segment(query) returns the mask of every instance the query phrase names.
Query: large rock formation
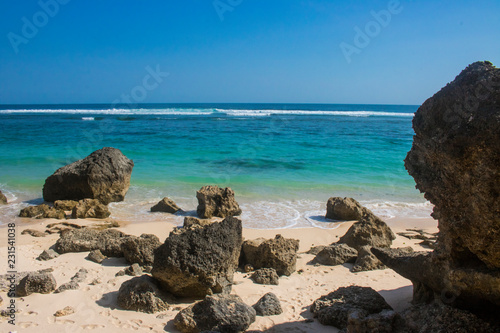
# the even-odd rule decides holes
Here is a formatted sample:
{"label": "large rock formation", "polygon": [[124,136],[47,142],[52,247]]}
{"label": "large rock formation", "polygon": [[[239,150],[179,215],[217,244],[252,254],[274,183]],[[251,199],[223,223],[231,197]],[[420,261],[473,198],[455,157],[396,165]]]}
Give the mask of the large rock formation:
{"label": "large rock formation", "polygon": [[130,179],[134,163],[122,154],[120,150],[113,148],[106,147],[94,152],[85,158],[63,167],[59,169],[52,175],[47,178],[43,190],[43,197],[45,201],[52,202],[59,200],[80,200],[88,198],[97,199],[105,204],[112,202],[123,201],[130,184]]}
{"label": "large rock formation", "polygon": [[433,253],[418,253],[402,255],[386,250],[372,250],[384,263],[414,283],[414,302],[430,301],[436,296],[449,304],[480,312],[489,311],[500,313],[500,92],[500,70],[488,62],[476,62],[465,69],[450,83],[429,99],[417,110],[413,123],[415,133],[413,145],[405,160],[405,166],[416,182],[416,186],[435,207],[432,217],[439,220],[439,233],[436,248]]}
{"label": "large rock formation", "polygon": [[187,229],[183,228],[173,231],[163,244],[155,251],[152,275],[161,282],[162,288],[174,295],[184,297],[202,297],[215,293],[230,293],[232,286],[234,273],[237,267],[242,243],[242,226],[241,221],[233,217],[229,217],[221,221],[203,227]]}
{"label": "large rock formation", "polygon": [[183,333],[204,332],[244,332],[256,320],[256,313],[255,309],[245,304],[238,295],[215,295],[208,296],[202,301],[196,303],[184,309],[178,313],[174,319],[174,324],[177,329]]}
{"label": "large rock formation", "polygon": [[287,239],[279,234],[273,239],[265,240],[264,238],[260,238],[243,242],[242,251],[240,262],[242,266],[248,264],[252,265],[255,269],[266,268],[274,268],[279,276],[284,275],[289,276],[296,270],[297,252],[299,248],[299,240],[293,239]]}
{"label": "large rock formation", "polygon": [[195,194],[198,200],[197,215],[201,218],[221,217],[222,218],[229,216],[236,216],[241,215],[241,210],[234,197],[234,191],[230,188],[220,188],[217,186],[204,186]]}

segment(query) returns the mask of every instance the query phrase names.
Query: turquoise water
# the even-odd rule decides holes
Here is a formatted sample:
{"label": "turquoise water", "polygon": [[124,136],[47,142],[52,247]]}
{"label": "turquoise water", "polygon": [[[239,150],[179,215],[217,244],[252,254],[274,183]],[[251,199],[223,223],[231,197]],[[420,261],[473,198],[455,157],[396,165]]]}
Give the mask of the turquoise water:
{"label": "turquoise water", "polygon": [[[106,146],[118,148],[135,163],[130,190],[125,203],[113,204],[117,216],[142,220],[149,218],[143,208],[163,196],[169,196],[184,204],[189,209],[196,208],[195,191],[207,183],[233,187],[239,200],[253,216],[247,226],[271,227],[306,226],[312,218],[303,215],[307,212],[321,211],[329,196],[352,196],[387,217],[403,215],[428,215],[428,206],[415,188],[413,180],[404,169],[403,160],[411,146],[413,131],[411,127],[412,117],[418,106],[370,105],[215,104],[171,105],[140,105],[133,108],[124,107],[112,109],[105,105],[25,106],[4,106],[0,108],[0,189],[6,192],[12,201],[20,206],[31,200],[40,201],[43,184],[46,178],[58,168],[88,155],[93,151]],[[280,217],[278,222],[266,218],[266,212]],[[295,219],[301,222],[293,224],[284,220]]]}

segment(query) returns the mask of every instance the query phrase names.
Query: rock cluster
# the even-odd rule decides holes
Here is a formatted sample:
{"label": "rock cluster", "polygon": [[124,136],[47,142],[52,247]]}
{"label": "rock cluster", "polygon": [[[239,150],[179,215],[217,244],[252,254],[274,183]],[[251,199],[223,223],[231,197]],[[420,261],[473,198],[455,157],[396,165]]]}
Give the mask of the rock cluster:
{"label": "rock cluster", "polygon": [[232,286],[234,273],[238,265],[242,241],[242,228],[241,221],[233,217],[227,217],[223,221],[214,223],[201,228],[180,229],[173,231],[163,244],[155,251],[152,275],[159,280],[164,289],[175,296],[200,298],[215,293],[230,293]]}
{"label": "rock cluster", "polygon": [[48,202],[53,202],[57,200],[70,200],[97,199],[104,204],[119,201],[123,201],[130,184],[130,179],[134,163],[122,154],[120,150],[113,148],[106,147],[94,152],[85,158],[63,167],[59,169],[52,175],[47,178],[43,190],[43,199]]}
{"label": "rock cluster", "polygon": [[241,210],[234,196],[234,191],[230,188],[220,188],[217,186],[204,186],[195,194],[198,200],[197,215],[201,218],[208,218],[217,217],[224,218],[230,216],[236,216],[241,215]]}
{"label": "rock cluster", "polygon": [[289,276],[296,270],[297,252],[299,248],[299,240],[293,239],[288,239],[278,234],[274,239],[267,240],[263,238],[260,238],[253,240],[244,241],[242,247],[242,255],[240,261],[242,266],[248,264],[252,265],[255,269],[266,268],[274,268],[279,276],[284,275]]}
{"label": "rock cluster", "polygon": [[431,253],[398,254],[388,250],[373,250],[374,254],[385,264],[414,283],[414,303],[429,302],[437,298],[448,304],[480,313],[500,313],[500,190],[500,70],[488,62],[476,62],[465,69],[450,83],[429,99],[417,110],[413,122],[415,133],[413,145],[405,160],[405,165],[410,175],[414,177],[417,187],[434,206],[433,217],[439,220],[439,232],[435,250]]}

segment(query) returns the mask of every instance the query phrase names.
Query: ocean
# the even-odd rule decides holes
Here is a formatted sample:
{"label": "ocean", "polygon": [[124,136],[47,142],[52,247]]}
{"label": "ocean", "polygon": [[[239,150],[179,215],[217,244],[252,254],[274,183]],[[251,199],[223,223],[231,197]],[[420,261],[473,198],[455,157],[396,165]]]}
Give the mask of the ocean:
{"label": "ocean", "polygon": [[0,188],[12,204],[0,207],[0,222],[4,223],[15,218],[20,209],[28,205],[42,202],[42,190],[45,179],[58,168],[82,158],[102,147],[118,148],[135,163],[130,188],[125,201],[109,205],[114,219],[135,223],[163,219],[182,224],[182,215],[171,217],[149,213],[149,208],[166,195],[191,214],[196,210],[196,192],[201,186],[212,184],[232,187],[243,210],[243,227],[269,229],[314,227],[333,228],[337,225],[324,219],[326,202],[331,196],[353,197],[383,218],[403,217],[420,218],[429,217],[432,207],[415,188],[415,183],[405,170],[403,161],[412,144],[412,117],[419,106],[407,105],[269,104],[143,104],[134,106],[84,105],[0,105]]}

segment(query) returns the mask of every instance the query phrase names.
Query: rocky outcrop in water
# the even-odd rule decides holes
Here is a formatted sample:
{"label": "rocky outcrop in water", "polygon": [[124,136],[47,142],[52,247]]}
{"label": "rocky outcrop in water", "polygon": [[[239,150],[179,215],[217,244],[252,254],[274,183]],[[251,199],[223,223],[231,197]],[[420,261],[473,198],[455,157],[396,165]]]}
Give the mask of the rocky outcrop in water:
{"label": "rocky outcrop in water", "polygon": [[439,232],[435,250],[431,253],[417,253],[402,255],[389,250],[373,249],[373,253],[385,264],[414,283],[414,303],[427,302],[437,298],[450,305],[465,308],[477,313],[500,312],[500,95],[500,70],[488,62],[476,62],[465,69],[450,83],[429,99],[417,110],[413,122],[415,133],[413,145],[405,160],[405,165],[410,175],[414,177],[416,186],[434,206],[433,217],[439,221]]}
{"label": "rocky outcrop in water", "polygon": [[198,332],[244,332],[256,320],[256,313],[255,309],[245,304],[238,295],[214,295],[208,296],[202,301],[188,307],[179,312],[174,319],[175,326],[179,331],[187,333]]}
{"label": "rocky outcrop in water", "polygon": [[293,239],[288,239],[278,234],[274,239],[267,240],[263,238],[260,238],[253,240],[244,241],[242,248],[242,255],[240,259],[240,264],[243,266],[249,263],[254,269],[267,268],[274,268],[279,276],[284,275],[289,276],[296,270],[297,252],[299,248],[299,240]]}
{"label": "rocky outcrop in water", "polygon": [[167,213],[174,214],[179,211],[183,211],[176,204],[173,200],[167,197],[165,197],[150,209],[151,212],[163,212]]}
{"label": "rocky outcrop in water", "polygon": [[230,293],[232,286],[234,273],[238,265],[242,241],[242,228],[241,221],[233,217],[228,217],[222,221],[211,224],[204,227],[187,229],[183,228],[174,230],[161,246],[155,251],[152,275],[159,280],[163,289],[176,296],[201,298],[216,293]]}
{"label": "rocky outcrop in water", "polygon": [[113,148],[106,147],[94,152],[85,158],[63,167],[59,169],[52,175],[47,178],[43,190],[43,197],[45,201],[52,202],[59,200],[80,200],[88,198],[97,199],[104,204],[112,202],[123,201],[130,184],[130,179],[134,163],[122,154],[120,150]]}
{"label": "rocky outcrop in water", "polygon": [[201,218],[221,217],[222,218],[230,216],[236,216],[241,215],[241,210],[234,196],[234,191],[230,188],[220,188],[217,186],[204,186],[195,194],[198,200],[197,215]]}

